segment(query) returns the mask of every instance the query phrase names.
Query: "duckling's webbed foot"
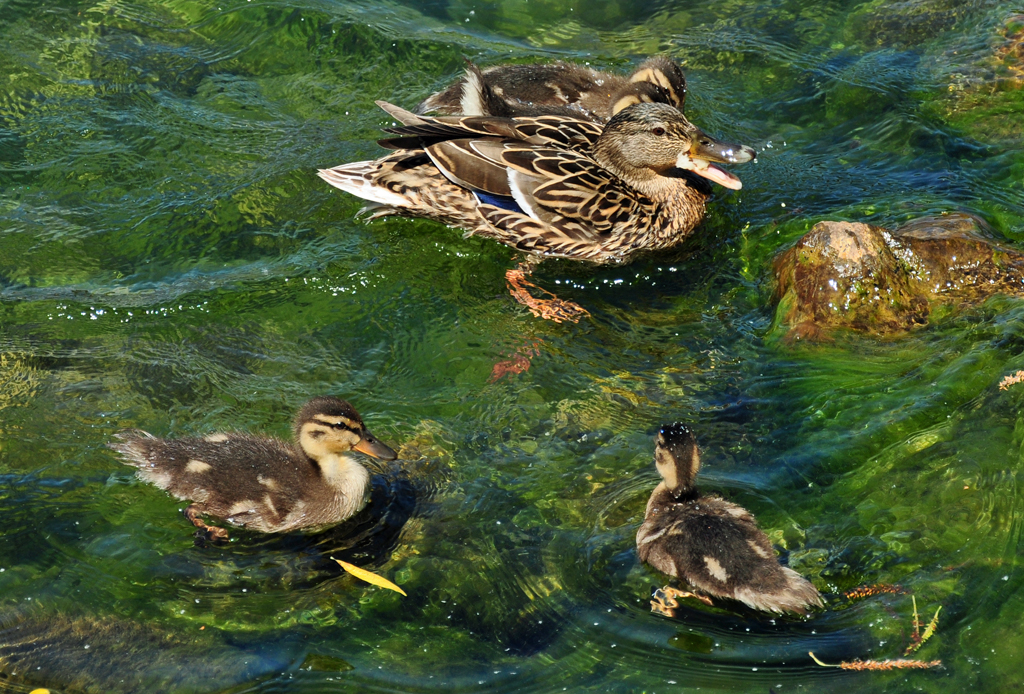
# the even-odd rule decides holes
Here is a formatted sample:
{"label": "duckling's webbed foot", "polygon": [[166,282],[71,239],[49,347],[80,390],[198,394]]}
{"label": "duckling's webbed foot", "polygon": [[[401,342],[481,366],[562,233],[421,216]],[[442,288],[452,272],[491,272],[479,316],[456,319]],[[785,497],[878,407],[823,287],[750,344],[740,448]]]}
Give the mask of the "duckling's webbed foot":
{"label": "duckling's webbed foot", "polygon": [[[588,311],[574,302],[566,301],[543,289],[525,279],[528,274],[532,271],[533,265],[525,261],[514,269],[506,271],[506,279],[511,294],[520,303],[527,307],[535,316],[559,323],[568,320],[576,323],[581,317],[590,315]],[[551,297],[550,299],[537,298],[530,293],[527,287],[531,287]]]}
{"label": "duckling's webbed foot", "polygon": [[659,614],[670,617],[675,617],[675,609],[679,607],[679,600],[686,598],[694,598],[710,606],[714,605],[712,601],[708,596],[688,591],[680,591],[670,586],[666,586],[659,589],[655,589],[652,594],[651,605],[651,609],[652,613]]}
{"label": "duckling's webbed foot", "polygon": [[207,541],[215,543],[222,543],[227,541],[229,537],[228,532],[223,528],[206,524],[200,517],[202,512],[197,505],[193,504],[184,509],[183,513],[188,520],[197,528],[196,534],[197,545],[199,541]]}

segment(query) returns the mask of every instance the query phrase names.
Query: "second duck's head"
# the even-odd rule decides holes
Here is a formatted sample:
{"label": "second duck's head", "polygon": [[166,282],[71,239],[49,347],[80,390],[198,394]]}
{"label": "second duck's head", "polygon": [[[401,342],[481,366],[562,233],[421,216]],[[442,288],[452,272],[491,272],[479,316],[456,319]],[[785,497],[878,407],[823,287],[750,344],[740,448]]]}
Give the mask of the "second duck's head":
{"label": "second duck's head", "polygon": [[349,402],[331,396],[315,397],[305,404],[297,415],[294,426],[295,439],[305,454],[312,459],[319,461],[329,456],[342,454],[354,450],[379,459],[392,460],[397,457],[395,451],[378,440],[368,432],[359,414]]}
{"label": "second duck's head", "polygon": [[672,168],[687,170],[731,189],[741,189],[741,181],[736,177],[711,163],[743,163],[754,159],[756,154],[751,147],[717,141],[693,124],[676,108],[667,104],[643,102],[627,107],[620,111],[609,121],[594,148],[594,156],[604,166],[630,183],[636,183],[669,173]]}
{"label": "second duck's head", "polygon": [[692,491],[694,487],[694,482],[700,468],[700,456],[696,441],[689,428],[678,422],[661,427],[655,439],[655,459],[656,467],[670,493],[677,498]]}
{"label": "second duck's head", "polygon": [[616,114],[624,108],[638,102],[657,102],[669,104],[681,111],[684,109],[687,87],[685,75],[678,63],[664,56],[656,56],[642,63],[629,79],[629,86],[621,90],[612,100],[612,115]]}

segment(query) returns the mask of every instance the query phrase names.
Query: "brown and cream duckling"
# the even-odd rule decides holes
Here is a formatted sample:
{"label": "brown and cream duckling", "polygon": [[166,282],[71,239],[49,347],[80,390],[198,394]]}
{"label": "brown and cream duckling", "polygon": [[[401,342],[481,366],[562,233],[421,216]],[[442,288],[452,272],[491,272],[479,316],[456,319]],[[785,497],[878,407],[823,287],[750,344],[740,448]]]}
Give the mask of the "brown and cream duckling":
{"label": "brown and cream duckling", "polygon": [[560,115],[603,123],[628,106],[645,102],[664,103],[683,110],[686,94],[686,78],[680,66],[668,57],[658,56],[646,60],[629,76],[597,71],[575,63],[560,61],[549,64],[516,64],[492,66],[482,70],[472,63],[468,64],[464,76],[444,89],[430,96],[417,107],[416,112],[450,115],[517,117],[547,115]]}
{"label": "brown and cream duckling", "polygon": [[757,525],[752,514],[740,506],[716,496],[700,494],[693,484],[700,467],[700,455],[694,436],[685,425],[677,423],[662,427],[656,438],[655,463],[663,481],[655,488],[646,508],[645,519],[636,536],[639,558],[663,573],[683,580],[695,589],[696,593],[684,593],[668,587],[656,592],[655,611],[671,614],[666,608],[676,607],[675,597],[695,597],[707,601],[706,596],[731,598],[756,609],[770,612],[806,614],[811,608],[824,606],[820,594],[812,584],[790,568],[781,566],[768,537]]}
{"label": "brown and cream duckling", "polygon": [[356,451],[379,459],[394,460],[397,453],[369,433],[356,410],[347,402],[332,396],[315,397],[303,406],[294,421],[294,445],[279,439],[241,432],[217,433],[202,438],[160,439],[138,429],[119,433],[120,442],[107,445],[122,455],[125,463],[138,468],[137,477],[170,492],[175,497],[193,502],[183,513],[199,529],[196,536],[221,541],[229,536],[225,529],[205,524],[199,517],[208,514],[240,527],[271,533],[331,525],[347,519],[363,508],[370,478],[368,471],[351,452]]}

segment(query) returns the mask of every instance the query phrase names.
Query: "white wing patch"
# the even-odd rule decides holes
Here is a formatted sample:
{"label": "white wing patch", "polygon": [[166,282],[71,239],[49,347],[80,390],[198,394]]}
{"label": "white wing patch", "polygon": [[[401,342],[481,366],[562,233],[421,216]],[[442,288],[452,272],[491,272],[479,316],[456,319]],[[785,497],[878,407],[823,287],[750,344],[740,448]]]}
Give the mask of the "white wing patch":
{"label": "white wing patch", "polygon": [[211,465],[203,461],[196,459],[190,459],[186,465],[186,472],[198,474],[207,472],[212,469]]}
{"label": "white wing patch", "polygon": [[752,540],[747,540],[748,544],[753,552],[762,558],[767,559],[772,558],[773,555],[765,551],[759,544]]}
{"label": "white wing patch", "polygon": [[542,215],[540,211],[534,206],[532,198],[525,194],[521,186],[531,184],[535,185],[537,182],[526,175],[511,168],[507,168],[507,174],[512,196],[526,214],[534,219],[547,221],[553,216],[549,214]]}
{"label": "white wing patch", "polygon": [[646,544],[658,539],[662,536],[671,528],[666,527],[653,534],[646,537],[642,540],[640,542],[641,545]]}
{"label": "white wing patch", "polygon": [[711,576],[724,583],[728,581],[729,575],[721,564],[713,557],[709,556],[705,556],[704,561]]}

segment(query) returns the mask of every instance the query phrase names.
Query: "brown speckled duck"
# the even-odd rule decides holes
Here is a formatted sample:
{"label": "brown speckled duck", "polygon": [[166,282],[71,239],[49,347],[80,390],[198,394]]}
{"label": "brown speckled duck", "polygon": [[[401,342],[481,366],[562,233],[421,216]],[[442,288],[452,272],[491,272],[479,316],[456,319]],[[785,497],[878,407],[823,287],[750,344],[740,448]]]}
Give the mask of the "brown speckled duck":
{"label": "brown speckled duck", "polygon": [[701,464],[699,451],[691,431],[680,423],[663,426],[656,438],[655,463],[662,480],[648,502],[645,518],[636,536],[639,558],[663,573],[683,580],[695,589],[696,593],[685,593],[669,587],[656,591],[652,609],[670,615],[678,597],[696,597],[708,602],[707,596],[730,598],[767,612],[806,614],[810,609],[824,605],[820,595],[814,586],[796,572],[780,565],[769,539],[759,527],[749,511],[720,497],[700,494],[693,484]]}
{"label": "brown speckled duck", "polygon": [[465,75],[444,89],[430,96],[417,107],[416,112],[454,115],[519,117],[523,116],[560,115],[604,123],[624,108],[643,102],[665,103],[683,110],[686,96],[686,78],[679,65],[667,57],[658,56],[646,60],[629,76],[597,71],[582,65],[561,61],[548,64],[515,64],[491,66],[482,70],[469,62]]}
{"label": "brown speckled duck", "polygon": [[[377,103],[403,125],[385,129],[397,137],[381,140],[379,144],[396,151],[377,160],[354,162],[318,172],[329,184],[369,201],[365,209],[374,217],[393,215],[431,218],[516,248],[535,258],[556,257],[603,263],[622,263],[639,251],[667,248],[682,241],[702,220],[711,189],[702,178],[732,189],[742,188],[739,179],[711,162],[742,163],[755,158],[752,148],[716,141],[687,120],[680,110],[664,103],[639,103],[621,110],[604,127],[587,120],[555,115],[512,118],[477,116],[441,117],[419,116],[385,102]],[[523,286],[532,264],[506,274],[514,296],[538,315],[559,320],[576,319],[587,311],[567,301],[534,299]]]}
{"label": "brown speckled duck", "polygon": [[227,530],[204,523],[200,515],[219,517],[236,526],[271,533],[331,525],[351,517],[364,505],[370,477],[368,471],[350,451],[357,451],[380,459],[395,460],[396,452],[370,435],[352,404],[334,397],[326,396],[311,399],[300,410],[294,422],[295,443],[242,432],[218,433],[201,438],[159,439],[143,431],[132,430],[119,433],[120,442],[107,445],[124,457],[124,462],[137,468],[138,477],[170,492],[175,497],[193,502],[183,513],[199,529],[196,536],[218,541],[227,540]]}

